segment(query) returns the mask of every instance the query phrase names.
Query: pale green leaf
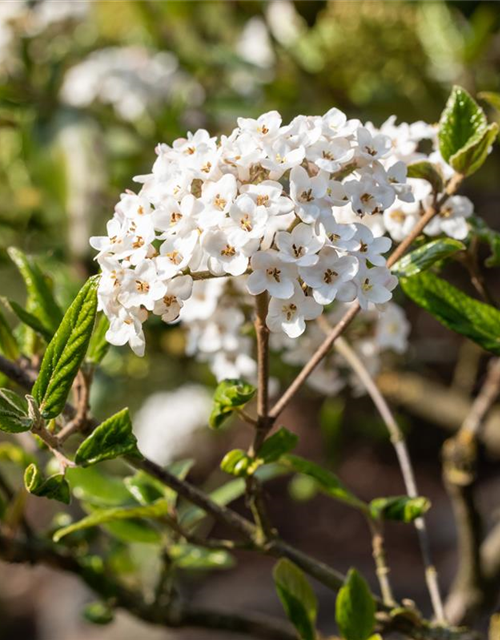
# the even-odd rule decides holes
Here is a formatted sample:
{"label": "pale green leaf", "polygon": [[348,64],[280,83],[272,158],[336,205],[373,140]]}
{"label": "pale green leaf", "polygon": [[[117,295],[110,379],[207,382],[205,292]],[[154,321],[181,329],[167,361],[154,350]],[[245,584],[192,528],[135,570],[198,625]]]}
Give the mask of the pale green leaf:
{"label": "pale green leaf", "polygon": [[336,621],[342,636],[345,640],[367,640],[371,635],[373,631],[375,623],[375,616],[376,606],[368,586],[365,580],[355,569],[351,569],[348,574],[344,585],[339,591],[336,602]]}
{"label": "pale green leaf", "polygon": [[57,542],[71,533],[92,527],[109,524],[116,521],[142,518],[155,519],[160,519],[168,515],[170,508],[165,500],[160,500],[150,505],[126,508],[119,507],[102,510],[97,510],[88,516],[79,521],[68,526],[60,529],[54,534],[53,539]]}
{"label": "pale green leaf", "polygon": [[302,571],[288,559],[281,559],[276,565],[273,571],[274,580],[277,592],[287,616],[298,632],[300,638],[304,640],[315,640],[316,636],[315,628],[317,613],[317,600],[313,590]]}

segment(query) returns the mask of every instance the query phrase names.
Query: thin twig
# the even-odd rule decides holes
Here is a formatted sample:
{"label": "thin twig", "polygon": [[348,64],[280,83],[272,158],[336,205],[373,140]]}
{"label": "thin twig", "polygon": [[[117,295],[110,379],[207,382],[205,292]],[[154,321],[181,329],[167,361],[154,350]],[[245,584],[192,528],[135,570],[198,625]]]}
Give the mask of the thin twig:
{"label": "thin twig", "polygon": [[[344,358],[357,375],[364,386],[385,423],[398,460],[407,493],[410,498],[415,498],[419,496],[414,473],[404,436],[388,405],[373,379],[361,360],[345,339],[341,337],[335,343],[336,349]],[[444,609],[438,583],[437,573],[432,561],[426,524],[424,518],[417,518],[414,523],[418,536],[420,547],[425,569],[425,575],[428,588],[437,622],[441,624],[445,623]]]}
{"label": "thin twig", "polygon": [[371,533],[372,543],[372,552],[376,567],[376,571],[381,591],[384,604],[390,607],[394,606],[395,602],[389,578],[389,568],[386,560],[385,551],[385,545],[382,526],[382,523],[371,518],[367,518]]}
{"label": "thin twig", "polygon": [[76,412],[73,418],[61,429],[57,435],[59,442],[63,443],[72,435],[80,431],[86,425],[89,406],[90,389],[92,380],[92,370],[85,371],[80,370],[77,376],[75,385],[76,405]]}

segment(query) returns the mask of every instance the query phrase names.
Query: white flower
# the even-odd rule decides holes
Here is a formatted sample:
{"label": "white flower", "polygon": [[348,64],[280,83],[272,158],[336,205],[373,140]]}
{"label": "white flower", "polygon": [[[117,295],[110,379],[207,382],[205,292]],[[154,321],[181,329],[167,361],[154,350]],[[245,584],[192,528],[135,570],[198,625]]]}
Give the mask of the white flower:
{"label": "white flower", "polygon": [[260,240],[252,239],[248,240],[245,244],[238,244],[230,237],[226,231],[220,230],[206,231],[202,241],[202,246],[209,256],[208,263],[209,269],[216,275],[226,273],[236,276],[241,275],[245,272],[248,266],[249,257],[255,250],[258,246]]}
{"label": "white flower", "polygon": [[203,211],[200,215],[200,222],[203,228],[214,228],[221,225],[230,209],[236,197],[237,191],[237,187],[236,178],[231,174],[226,174],[216,182],[207,182],[203,185],[201,199],[205,206]]}
{"label": "white flower", "polygon": [[250,135],[256,143],[267,143],[275,139],[280,129],[282,119],[280,114],[276,111],[271,111],[261,115],[258,119],[244,118],[238,118],[237,121],[239,127],[242,132]]}
{"label": "white flower", "polygon": [[356,238],[357,228],[355,224],[346,224],[338,223],[333,216],[323,217],[319,225],[319,234],[325,236],[325,240],[327,244],[339,250],[346,251],[358,250],[360,243]]}
{"label": "white flower", "polygon": [[278,180],[288,170],[299,165],[303,160],[305,156],[305,150],[303,146],[296,147],[282,139],[278,138],[271,146],[265,148],[267,155],[261,162],[262,166],[270,171],[270,180]]}
{"label": "white flower", "polygon": [[320,253],[318,262],[312,266],[299,267],[299,273],[306,284],[312,288],[312,295],[317,302],[322,305],[330,304],[336,297],[344,302],[353,301],[356,296],[356,288],[352,280],[356,276],[359,266],[358,260],[352,256],[344,256],[340,257],[336,250],[331,247],[325,247]]}
{"label": "white flower", "polygon": [[198,230],[194,230],[185,236],[168,236],[160,248],[160,257],[156,258],[156,262],[158,270],[162,278],[167,279],[171,278],[179,273],[184,269],[192,264],[196,264],[199,259],[198,245],[199,235]]}
{"label": "white flower", "polygon": [[290,173],[290,195],[296,206],[296,214],[305,222],[314,222],[320,216],[322,205],[321,199],[325,196],[328,183],[325,173],[321,173],[311,178],[307,172],[303,167],[297,166],[292,169]]}
{"label": "white flower", "polygon": [[409,206],[398,202],[384,212],[383,216],[385,227],[390,234],[392,238],[398,242],[402,241],[412,230],[419,220],[418,207],[411,205]]}
{"label": "white flower", "polygon": [[285,300],[272,297],[269,303],[269,308],[266,320],[267,325],[271,331],[276,332],[282,331],[291,338],[295,338],[301,335],[305,330],[306,326],[305,321],[315,319],[322,313],[322,306],[315,301],[312,297],[306,296],[298,284],[296,284],[294,294],[289,298]]}
{"label": "white flower", "polygon": [[375,237],[369,228],[362,224],[356,223],[355,225],[357,230],[356,237],[359,243],[359,248],[351,253],[364,261],[368,261],[374,265],[379,266],[385,265],[385,258],[381,255],[389,250],[392,244],[390,239],[386,237]]}
{"label": "white flower", "polygon": [[389,138],[382,134],[377,134],[373,136],[366,127],[359,127],[356,134],[358,145],[359,145],[356,150],[358,157],[366,161],[372,161],[383,157],[387,154],[391,147],[391,142]]}
{"label": "white flower", "polygon": [[117,346],[122,346],[128,343],[135,354],[141,357],[144,355],[145,347],[145,339],[142,324],[147,318],[148,314],[145,309],[127,309],[120,307],[110,319],[110,326],[106,334],[106,340],[111,344]]}
{"label": "white flower", "polygon": [[370,309],[370,302],[376,305],[383,304],[389,301],[393,297],[391,292],[397,285],[397,278],[390,273],[389,269],[382,267],[376,267],[369,269],[365,266],[361,265],[356,280],[357,290],[357,299],[362,309]]}
{"label": "white flower", "polygon": [[229,238],[236,244],[242,245],[251,239],[260,239],[265,235],[268,213],[266,207],[257,205],[256,201],[247,194],[244,194],[239,196],[231,207],[229,214],[229,219],[224,222],[224,229],[227,233]]}
{"label": "white flower", "polygon": [[153,310],[154,314],[160,316],[164,322],[173,322],[179,317],[180,311],[183,306],[184,301],[190,297],[192,292],[193,282],[191,276],[179,276],[171,280],[166,283],[166,290],[161,299],[156,300]]}
{"label": "white flower", "polygon": [[251,258],[251,264],[253,271],[248,278],[247,283],[247,289],[253,296],[268,291],[274,298],[286,299],[291,297],[294,293],[294,287],[297,277],[297,271],[295,265],[284,263],[281,259],[279,253],[273,250],[259,251]]}
{"label": "white flower", "polygon": [[262,206],[266,208],[269,216],[276,216],[290,213],[294,209],[294,204],[291,199],[283,195],[283,186],[278,182],[269,180],[265,180],[256,184],[243,184],[240,188],[241,193],[246,194],[254,200],[258,206]]}
{"label": "white flower", "polygon": [[283,262],[294,263],[298,266],[306,266],[314,264],[318,261],[317,253],[322,247],[324,243],[323,239],[315,234],[313,227],[300,222],[291,232],[281,231],[276,234],[275,238],[275,242],[279,250],[279,257]]}
{"label": "white flower", "polygon": [[163,297],[166,291],[166,283],[159,277],[155,263],[152,261],[144,261],[134,269],[127,269],[124,274],[120,287],[120,292],[118,296],[118,301],[126,308],[133,308],[142,306],[151,311],[152,311],[155,305],[155,301]]}
{"label": "white flower", "polygon": [[410,324],[402,308],[393,303],[389,303],[379,317],[376,325],[375,338],[377,344],[380,349],[391,349],[399,353],[404,353],[408,345],[408,338],[410,330]]}
{"label": "white flower", "polygon": [[424,231],[427,235],[434,236],[443,233],[458,240],[463,240],[468,235],[469,229],[466,219],[472,215],[473,211],[473,204],[467,197],[458,195],[449,197],[441,208],[439,214],[425,227]]}
{"label": "white flower", "polygon": [[338,137],[331,140],[322,139],[308,147],[306,151],[306,158],[317,166],[321,170],[329,172],[336,172],[340,170],[343,164],[347,163],[353,159],[355,151],[351,146],[350,142],[345,138]]}
{"label": "white flower", "polygon": [[345,182],[345,189],[348,196],[350,197],[353,211],[359,215],[382,213],[387,208],[395,201],[395,192],[393,188],[387,185],[380,185],[370,176],[364,175],[359,180],[355,179]]}

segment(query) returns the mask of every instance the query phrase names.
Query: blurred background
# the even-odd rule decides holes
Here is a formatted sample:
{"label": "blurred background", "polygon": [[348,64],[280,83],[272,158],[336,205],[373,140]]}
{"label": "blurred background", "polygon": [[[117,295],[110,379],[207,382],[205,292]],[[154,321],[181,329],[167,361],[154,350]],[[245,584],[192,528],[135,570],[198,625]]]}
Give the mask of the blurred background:
{"label": "blurred background", "polygon": [[[473,93],[500,90],[500,5],[496,2],[454,1],[208,1],[48,0],[36,2],[0,0],[0,294],[23,301],[23,286],[4,250],[13,244],[34,255],[54,280],[60,300],[69,301],[85,276],[96,271],[87,238],[103,231],[121,192],[134,186],[132,176],[150,172],[155,146],[203,126],[215,134],[231,132],[238,116],[254,117],[272,108],[281,111],[285,122],[298,114],[322,114],[335,105],[351,116],[381,124],[394,113],[403,121],[437,122],[452,84],[460,84]],[[455,533],[450,504],[441,483],[440,448],[446,437],[459,426],[485,373],[486,354],[451,334],[398,295],[413,323],[409,353],[386,361],[378,379],[407,433],[422,494],[429,496],[434,504],[428,518],[434,552],[444,588],[450,585],[456,564]],[[135,413],[165,433],[163,447],[167,459],[197,454],[192,479],[214,487],[221,483],[220,473],[212,471],[228,448],[246,445],[247,434],[236,425],[220,434],[206,433],[205,420],[215,380],[207,367],[183,356],[183,339],[178,327],[151,326],[146,357],[139,360],[127,348],[110,350],[94,388],[93,411],[100,418],[128,404]],[[362,499],[403,491],[389,438],[368,399],[346,391],[331,399],[307,391],[283,417],[284,424],[301,435],[301,454],[330,465]],[[90,595],[73,579],[42,568],[0,566],[0,638],[31,640],[130,639],[140,634],[141,640],[171,637],[168,632],[147,627],[122,614],[111,627],[92,627],[80,619],[80,610]],[[356,565],[375,584],[368,533],[360,516],[315,494],[305,485],[280,477],[267,485],[272,516],[285,538],[343,570]],[[281,613],[270,575],[271,562],[240,555],[237,568],[206,575],[186,572],[182,586],[187,597],[207,605]],[[396,595],[415,599],[427,615],[429,608],[414,529],[396,525],[388,527],[388,549]],[[489,421],[481,454],[480,503],[490,525],[497,517],[500,494],[500,408]],[[464,191],[474,202],[477,215],[499,230],[500,158],[496,150],[481,172],[468,181]],[[333,597],[320,589],[320,628],[332,632]],[[54,514],[54,506],[34,502],[31,517],[43,527]],[[190,630],[171,633],[182,640],[202,640],[210,634]],[[467,277],[458,269],[449,277],[467,289]],[[499,279],[487,274],[493,292],[500,293]],[[171,391],[187,383],[181,398]]]}

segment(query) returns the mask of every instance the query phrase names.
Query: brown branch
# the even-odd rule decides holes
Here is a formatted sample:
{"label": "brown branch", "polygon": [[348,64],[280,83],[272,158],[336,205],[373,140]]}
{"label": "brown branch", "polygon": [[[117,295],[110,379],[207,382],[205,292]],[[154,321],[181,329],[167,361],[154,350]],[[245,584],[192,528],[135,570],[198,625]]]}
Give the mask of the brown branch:
{"label": "brown branch", "polygon": [[[491,563],[485,564],[481,558],[481,544],[483,537],[482,519],[475,501],[477,450],[478,435],[487,415],[500,392],[500,358],[495,358],[490,361],[487,375],[484,383],[457,435],[447,440],[443,446],[443,474],[446,487],[452,503],[457,530],[458,542],[458,568],[446,606],[451,622],[470,623],[484,607],[489,598],[488,591],[495,575],[491,573]],[[484,577],[488,571],[489,578]]]}
{"label": "brown branch", "polygon": [[92,379],[92,371],[79,370],[75,383],[76,409],[74,417],[61,429],[57,435],[59,442],[63,443],[72,435],[82,430],[86,424],[89,407],[90,390]]}
{"label": "brown branch", "polygon": [[174,600],[160,605],[146,603],[140,593],[126,588],[111,578],[109,571],[100,571],[73,555],[66,549],[38,539],[27,539],[13,538],[0,532],[0,559],[13,563],[43,564],[55,569],[75,574],[102,598],[150,623],[171,628],[192,627],[217,631],[244,634],[269,640],[295,640],[296,636],[285,623],[268,617],[255,614],[239,614],[213,611],[188,605]]}

